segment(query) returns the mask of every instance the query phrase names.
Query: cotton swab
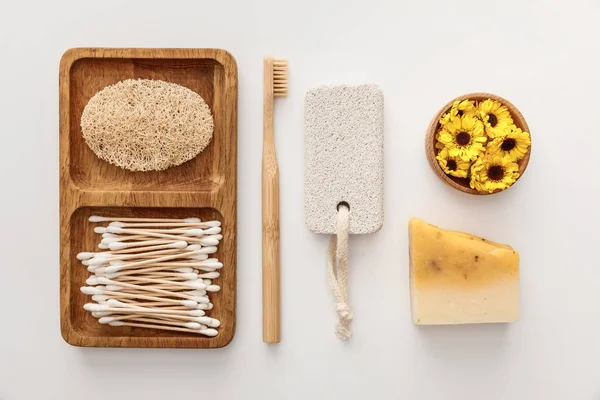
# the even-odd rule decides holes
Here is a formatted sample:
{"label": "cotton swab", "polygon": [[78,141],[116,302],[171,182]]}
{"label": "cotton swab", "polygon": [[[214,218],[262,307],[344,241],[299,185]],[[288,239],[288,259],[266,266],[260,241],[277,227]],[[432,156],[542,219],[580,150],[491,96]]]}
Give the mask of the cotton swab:
{"label": "cotton swab", "polygon": [[91,287],[82,287],[81,289],[82,293],[87,294],[100,294],[115,295],[130,298],[140,299],[147,300],[162,301],[171,303],[176,304],[183,305],[190,308],[195,308],[198,304],[198,302],[194,300],[179,300],[167,298],[163,298],[138,294],[133,294],[110,291],[104,289],[100,289]]}
{"label": "cotton swab", "polygon": [[[121,260],[129,260],[139,258],[154,258],[158,255],[175,254],[180,254],[179,250],[183,248],[183,246],[174,247],[172,245],[171,248],[134,254],[116,255],[111,255],[107,254],[103,255],[95,255],[89,262],[90,265],[99,265],[110,261]],[[183,242],[175,242],[178,243],[185,243]]]}
{"label": "cotton swab", "polygon": [[[191,247],[193,245],[188,245],[186,241],[169,241],[166,243],[157,245],[143,246],[128,248],[120,250],[113,250],[105,252],[88,253],[84,253],[85,255],[92,254],[92,256],[97,255],[113,255],[130,254],[141,253],[149,251],[164,249],[173,248],[178,248],[182,249],[187,247]],[[195,247],[192,249],[196,249]]]}
{"label": "cotton swab", "polygon": [[154,323],[183,327],[190,329],[198,330],[203,329],[207,329],[208,327],[199,323],[195,321],[179,321],[164,319],[146,318],[141,315],[134,315],[117,316],[117,317],[112,316],[108,316],[100,318],[99,321],[102,324],[107,324],[114,321],[129,321],[133,322]]}
{"label": "cotton swab", "polygon": [[199,223],[201,222],[200,218],[193,217],[182,219],[174,219],[152,218],[122,218],[106,217],[93,215],[89,217],[89,222],[95,223],[100,222],[110,222],[114,221],[129,222],[142,222],[146,223],[153,222],[157,222],[161,223],[168,222],[174,222],[195,223]]}
{"label": "cotton swab", "polygon": [[[154,232],[143,230],[127,229],[113,226],[109,226],[105,229],[110,233],[121,234],[142,235],[152,237],[170,239],[180,240],[181,236],[164,233]],[[202,236],[204,231],[200,229],[196,230],[191,229],[187,231],[189,235],[194,236]]]}
{"label": "cotton swab", "polygon": [[[158,293],[165,295],[187,299],[194,299],[194,297],[189,295],[177,292],[170,292],[162,289],[158,289],[153,286],[142,286],[129,283],[125,282],[116,282],[104,277],[97,278],[98,283],[107,285],[107,289],[110,290],[109,285],[117,285],[115,286]],[[198,281],[187,281],[182,283],[181,287],[187,284],[191,286],[188,282],[191,282],[194,286],[192,287],[202,290],[206,289],[208,287],[204,284],[196,283]]]}
{"label": "cotton swab", "polygon": [[131,323],[120,321],[114,321],[108,324],[114,326],[122,326],[137,327],[154,329],[175,331],[195,333],[201,334],[212,337],[217,335],[219,333],[214,329],[205,329],[195,330],[184,328],[172,327],[160,325],[156,325],[140,323]]}
{"label": "cotton swab", "polygon": [[114,226],[132,228],[144,228],[159,227],[157,228],[166,227],[196,227],[194,226],[203,227],[221,227],[221,221],[197,222],[167,222],[145,223],[141,223],[117,221],[114,221],[109,224],[109,226]]}
{"label": "cotton swab", "polygon": [[84,309],[91,312],[101,313],[106,312],[113,312],[122,313],[131,312],[151,314],[168,314],[179,315],[200,316],[204,311],[201,309],[179,310],[165,310],[158,308],[154,308],[130,307],[123,302],[123,307],[112,307],[106,304],[86,303],[84,305]]}

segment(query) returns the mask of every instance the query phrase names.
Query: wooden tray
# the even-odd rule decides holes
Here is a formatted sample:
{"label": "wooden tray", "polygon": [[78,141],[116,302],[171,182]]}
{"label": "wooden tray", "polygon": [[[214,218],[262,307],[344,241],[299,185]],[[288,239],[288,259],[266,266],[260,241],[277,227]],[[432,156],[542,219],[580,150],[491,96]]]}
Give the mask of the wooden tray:
{"label": "wooden tray", "polygon": [[[233,338],[235,331],[236,267],[237,69],[234,58],[224,50],[214,49],[95,49],[83,48],[68,50],[61,59],[59,80],[60,106],[60,287],[61,333],[67,343],[78,346],[115,347],[215,348],[226,346]],[[215,282],[223,289],[213,297],[214,308],[210,315],[222,321],[218,336],[211,338],[184,333],[102,325],[81,307],[91,299],[79,291],[89,274],[76,258],[77,253],[93,249],[98,240],[86,218],[93,214],[105,216],[134,216],[174,218],[197,216],[203,219],[216,219],[222,221],[223,237],[216,255],[224,265],[221,277]],[[215,125],[213,139],[205,150],[195,158],[179,166],[160,172],[130,172],[109,164],[96,157],[83,140],[80,125],[80,118],[84,107],[95,93],[107,86],[128,78],[159,79],[179,84],[199,93],[212,109]]]}

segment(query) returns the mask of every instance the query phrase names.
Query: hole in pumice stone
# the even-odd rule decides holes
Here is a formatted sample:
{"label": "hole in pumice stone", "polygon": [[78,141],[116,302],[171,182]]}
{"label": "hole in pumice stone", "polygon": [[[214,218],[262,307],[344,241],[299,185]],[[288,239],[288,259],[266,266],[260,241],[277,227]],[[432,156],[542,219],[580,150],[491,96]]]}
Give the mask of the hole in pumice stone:
{"label": "hole in pumice stone", "polygon": [[339,202],[336,208],[339,212],[339,210],[341,206],[345,206],[349,211],[350,209],[350,208],[349,204],[345,201],[340,201],[342,202]]}

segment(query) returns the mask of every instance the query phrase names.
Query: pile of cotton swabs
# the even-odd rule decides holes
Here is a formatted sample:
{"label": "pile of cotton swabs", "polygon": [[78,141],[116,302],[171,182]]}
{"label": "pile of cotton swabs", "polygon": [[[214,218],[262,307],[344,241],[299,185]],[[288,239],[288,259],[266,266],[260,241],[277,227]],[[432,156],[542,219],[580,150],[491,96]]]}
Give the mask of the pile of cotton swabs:
{"label": "pile of cotton swabs", "polygon": [[98,248],[104,251],[79,253],[77,257],[92,274],[81,289],[84,294],[91,295],[94,303],[86,303],[83,307],[103,324],[196,333],[208,336],[217,336],[220,321],[205,314],[214,307],[208,294],[221,290],[219,286],[213,284],[213,280],[219,277],[222,264],[215,258],[209,258],[209,254],[214,254],[222,237],[219,221],[202,222],[199,218],[173,219],[129,218],[113,218],[90,216],[89,222],[111,222],[106,226],[97,226],[94,231],[103,236]]}

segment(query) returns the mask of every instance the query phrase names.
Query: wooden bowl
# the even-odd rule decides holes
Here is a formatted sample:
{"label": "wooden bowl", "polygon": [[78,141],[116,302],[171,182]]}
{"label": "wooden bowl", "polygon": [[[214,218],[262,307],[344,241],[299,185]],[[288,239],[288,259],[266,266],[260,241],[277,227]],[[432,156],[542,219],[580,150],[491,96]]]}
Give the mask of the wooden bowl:
{"label": "wooden bowl", "polygon": [[[518,109],[511,103],[507,100],[494,94],[484,93],[470,93],[458,97],[449,102],[435,115],[430,124],[427,131],[425,147],[427,158],[432,169],[439,178],[448,185],[465,193],[476,195],[485,195],[497,193],[503,190],[498,190],[491,193],[474,190],[470,187],[468,178],[459,178],[446,175],[439,165],[436,157],[439,150],[435,148],[436,140],[435,135],[440,126],[439,121],[442,115],[450,109],[454,101],[460,101],[468,99],[478,101],[490,99],[498,101],[507,107],[512,117],[514,124],[523,131],[531,133],[525,119]],[[517,162],[519,169],[520,178],[526,170],[530,158],[531,146],[524,158]]]}

